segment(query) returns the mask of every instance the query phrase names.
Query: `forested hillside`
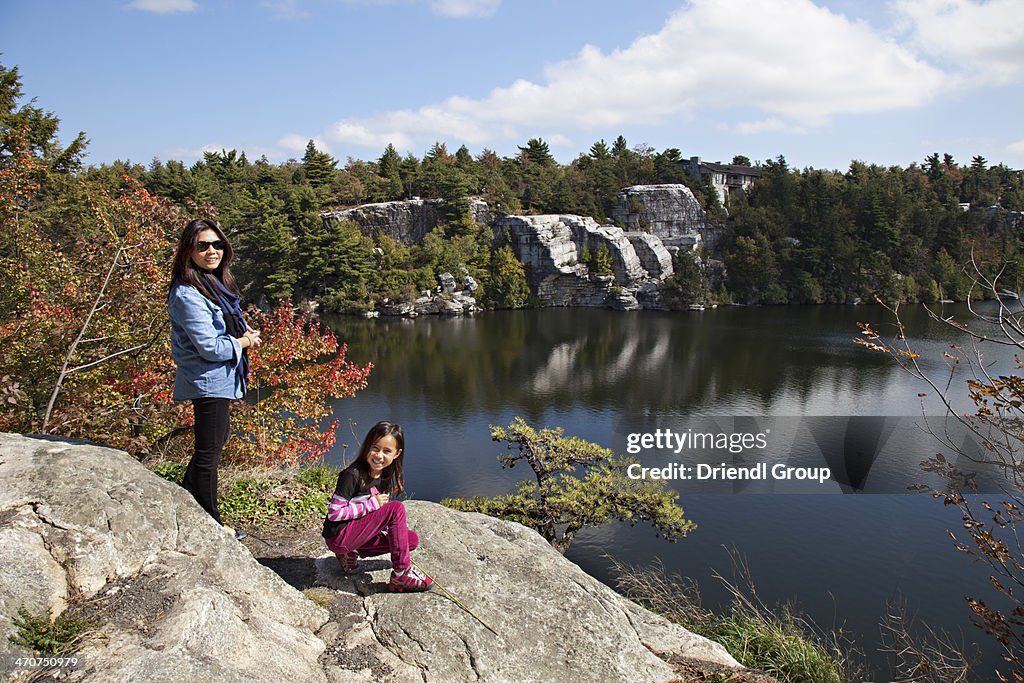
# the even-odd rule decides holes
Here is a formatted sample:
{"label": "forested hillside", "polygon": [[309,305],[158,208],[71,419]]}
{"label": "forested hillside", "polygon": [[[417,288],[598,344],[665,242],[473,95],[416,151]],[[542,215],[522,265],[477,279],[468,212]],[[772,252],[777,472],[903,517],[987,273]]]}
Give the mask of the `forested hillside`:
{"label": "forested hillside", "polygon": [[[709,295],[712,301],[767,304],[843,302],[880,296],[887,301],[964,300],[969,294],[971,258],[988,274],[1007,264],[1000,285],[1018,291],[1024,283],[1024,272],[1017,262],[1024,195],[1024,173],[976,156],[966,165],[938,153],[904,167],[883,167],[854,160],[846,170],[794,169],[781,157],[756,163],[761,177],[748,196],[734,191],[724,208],[711,185],[698,183],[681,170],[682,151],[629,144],[621,135],[610,144],[601,139],[569,164],[557,163],[543,139],[529,139],[512,157],[460,147],[453,153],[439,141],[421,158],[388,145],[377,159],[340,162],[310,142],[302,159],[273,163],[232,150],[208,152],[195,164],[155,159],[147,165],[119,161],[82,168],[79,159],[87,141],[81,136],[65,149],[54,147],[32,219],[49,235],[71,237],[75,231],[73,218],[94,191],[122,192],[132,181],[190,213],[214,215],[231,235],[239,253],[238,272],[249,301],[267,303],[284,299],[319,301],[322,310],[356,312],[415,297],[420,290],[436,287],[439,273],[470,274],[481,286],[475,296],[489,307],[525,306],[523,269],[487,226],[476,223],[469,211],[469,197],[480,197],[498,214],[574,213],[609,223],[619,189],[636,184],[686,183],[706,209],[714,252],[677,257],[677,276],[665,286],[678,306],[705,296],[709,272],[719,274]],[[401,244],[389,238],[364,236],[353,222],[324,222],[319,214],[327,209],[416,197],[443,200],[444,222],[419,244]],[[26,119],[16,68],[3,71],[4,138],[16,138],[21,127],[44,142],[53,139],[58,118],[41,110]],[[0,164],[11,165],[11,144],[6,143]],[[751,164],[746,157],[736,156],[732,163]]]}

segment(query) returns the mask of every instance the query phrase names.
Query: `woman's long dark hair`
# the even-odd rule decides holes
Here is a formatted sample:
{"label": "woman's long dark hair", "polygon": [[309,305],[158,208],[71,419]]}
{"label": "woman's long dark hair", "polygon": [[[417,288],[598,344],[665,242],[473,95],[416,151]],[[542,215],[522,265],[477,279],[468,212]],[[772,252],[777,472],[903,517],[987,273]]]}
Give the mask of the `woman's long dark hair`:
{"label": "woman's long dark hair", "polygon": [[181,234],[173,262],[171,284],[187,284],[194,287],[211,301],[217,302],[206,281],[206,271],[198,267],[192,260],[192,256],[197,246],[199,235],[205,230],[213,230],[224,243],[225,247],[221,261],[213,273],[231,293],[239,294],[238,287],[230,269],[230,264],[233,258],[233,249],[225,234],[216,222],[208,219],[195,219],[187,224]]}
{"label": "woman's long dark hair", "polygon": [[371,480],[367,457],[372,446],[380,439],[386,436],[391,436],[395,439],[399,454],[381,473],[381,481],[384,491],[393,496],[401,494],[404,490],[403,462],[405,453],[404,434],[402,427],[398,424],[385,421],[381,421],[372,427],[367,434],[362,444],[357,458],[351,467],[355,467],[360,474],[362,483],[367,483]]}

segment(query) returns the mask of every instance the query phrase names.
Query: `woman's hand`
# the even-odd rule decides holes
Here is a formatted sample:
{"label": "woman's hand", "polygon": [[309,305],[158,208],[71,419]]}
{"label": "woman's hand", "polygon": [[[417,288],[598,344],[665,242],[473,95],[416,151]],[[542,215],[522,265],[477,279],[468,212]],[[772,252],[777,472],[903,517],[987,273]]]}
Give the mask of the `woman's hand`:
{"label": "woman's hand", "polygon": [[387,493],[380,493],[374,496],[377,502],[379,507],[383,507],[390,499],[390,495]]}
{"label": "woman's hand", "polygon": [[249,328],[244,334],[240,341],[244,348],[251,348],[260,346],[262,342],[260,336],[260,332],[261,331]]}

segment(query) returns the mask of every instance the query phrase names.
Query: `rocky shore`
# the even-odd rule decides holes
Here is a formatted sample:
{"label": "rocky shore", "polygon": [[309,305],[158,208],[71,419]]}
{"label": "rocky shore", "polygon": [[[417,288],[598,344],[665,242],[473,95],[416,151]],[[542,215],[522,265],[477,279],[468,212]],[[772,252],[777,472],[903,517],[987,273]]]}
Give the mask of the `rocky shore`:
{"label": "rocky shore", "polygon": [[[386,558],[363,560],[358,574],[344,576],[313,528],[256,532],[242,545],[211,520],[180,487],[157,477],[125,453],[98,446],[0,434],[0,475],[8,484],[0,495],[0,653],[8,663],[27,651],[9,642],[20,611],[53,616],[69,611],[88,618],[94,626],[73,646],[80,667],[56,674],[61,681],[236,681],[617,681],[722,680],[711,677],[731,671],[730,681],[767,681],[772,679],[737,669],[735,661],[719,646],[641,608],[584,573],[526,527],[477,514],[460,513],[422,500],[407,503],[410,522],[423,540],[413,559],[487,623],[486,628],[439,589],[411,596],[384,592],[391,562]],[[15,669],[4,672],[8,680],[24,680],[32,673]]]}

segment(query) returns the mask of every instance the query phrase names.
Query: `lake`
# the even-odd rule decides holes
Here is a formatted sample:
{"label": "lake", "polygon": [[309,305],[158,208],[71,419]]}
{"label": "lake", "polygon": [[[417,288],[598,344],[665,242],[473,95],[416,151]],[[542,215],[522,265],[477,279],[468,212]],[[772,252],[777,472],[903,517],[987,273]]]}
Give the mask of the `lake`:
{"label": "lake", "polygon": [[[831,470],[857,471],[857,476],[791,486],[786,482],[669,482],[681,492],[680,504],[699,528],[673,545],[656,538],[650,527],[619,524],[582,531],[567,556],[602,581],[612,584],[609,556],[636,566],[662,562],[668,571],[697,580],[707,607],[720,607],[727,594],[713,575],[732,576],[730,550],[745,559],[762,600],[769,604],[793,601],[822,628],[853,633],[881,680],[887,680],[887,656],[879,651],[879,621],[889,600],[904,600],[915,619],[946,629],[969,644],[977,641],[986,672],[998,662],[992,640],[972,626],[963,595],[992,598],[984,568],[954,551],[946,530],[962,527],[958,513],[926,495],[902,492],[922,474],[918,462],[943,449],[929,436],[898,426],[848,418],[920,416],[926,388],[884,355],[853,344],[860,320],[883,332],[892,330],[890,315],[879,306],[721,308],[677,313],[560,309],[491,312],[472,318],[367,319],[347,317],[329,319],[353,361],[375,363],[367,390],[335,404],[335,416],[342,421],[338,444],[326,460],[336,466],[351,458],[367,429],[380,418],[402,423],[406,433],[406,479],[412,497],[436,501],[448,496],[488,496],[507,492],[530,472],[524,466],[503,470],[496,459],[505,447],[490,440],[488,425],[506,425],[517,415],[536,427],[550,426],[624,452],[627,431],[655,426],[722,425],[815,432],[816,445],[805,450],[798,437],[786,436],[786,456],[808,464],[823,456],[822,429],[861,435],[865,426],[886,432],[874,461],[858,469],[832,459]],[[945,378],[944,351],[967,336],[928,318],[921,306],[901,310],[912,343],[925,369]],[[990,372],[1012,370],[1012,349],[985,349]],[[953,382],[957,410],[971,410],[961,374]],[[666,464],[664,453],[646,452],[639,457],[644,464]],[[927,396],[926,413],[942,416],[942,405]],[[943,315],[966,313],[964,306],[946,306]]]}

